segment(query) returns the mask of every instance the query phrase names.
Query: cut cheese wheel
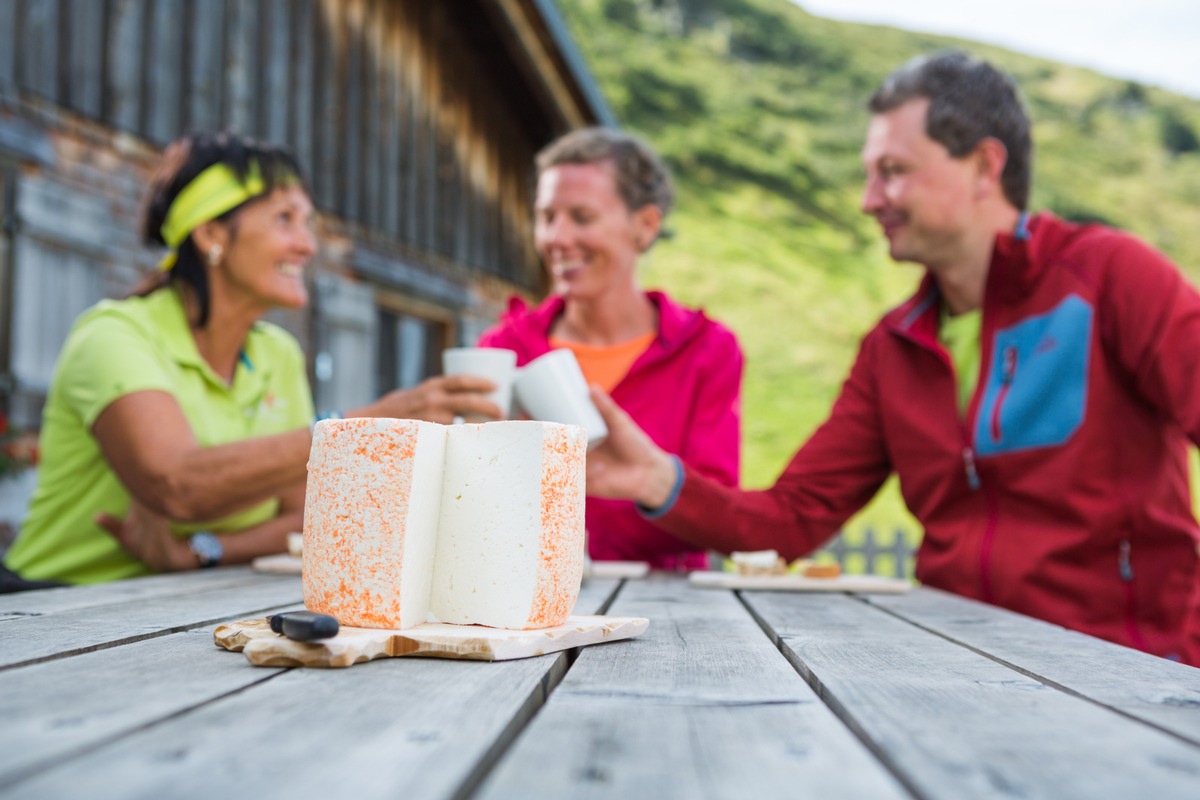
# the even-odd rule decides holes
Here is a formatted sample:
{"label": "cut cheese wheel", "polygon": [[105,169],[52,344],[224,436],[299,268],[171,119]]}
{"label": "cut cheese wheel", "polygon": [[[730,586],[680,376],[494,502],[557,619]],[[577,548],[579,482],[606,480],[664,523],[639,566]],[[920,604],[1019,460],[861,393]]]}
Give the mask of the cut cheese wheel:
{"label": "cut cheese wheel", "polygon": [[515,629],[559,626],[567,618],[578,596],[583,571],[586,432],[581,427],[529,421],[447,426],[414,421],[383,419],[326,420],[315,426],[307,489],[303,551],[303,583],[306,608],[335,616],[344,626],[403,629],[432,620]]}
{"label": "cut cheese wheel", "polygon": [[420,421],[377,418],[325,420],[315,425],[308,467],[304,527],[302,582],[305,606],[312,611],[333,615],[344,626],[379,628],[406,628],[426,622],[438,527],[446,437],[445,426]]}

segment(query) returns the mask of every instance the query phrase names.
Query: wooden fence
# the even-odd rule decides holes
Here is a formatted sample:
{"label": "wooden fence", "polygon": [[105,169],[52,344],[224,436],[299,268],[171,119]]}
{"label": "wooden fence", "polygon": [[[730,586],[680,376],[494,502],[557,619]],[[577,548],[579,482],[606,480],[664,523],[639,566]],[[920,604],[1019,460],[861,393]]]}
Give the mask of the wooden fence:
{"label": "wooden fence", "polygon": [[829,553],[842,567],[844,572],[855,574],[877,574],[899,577],[912,578],[914,573],[914,560],[917,538],[902,528],[878,531],[870,526],[857,532],[842,531],[817,553]]}

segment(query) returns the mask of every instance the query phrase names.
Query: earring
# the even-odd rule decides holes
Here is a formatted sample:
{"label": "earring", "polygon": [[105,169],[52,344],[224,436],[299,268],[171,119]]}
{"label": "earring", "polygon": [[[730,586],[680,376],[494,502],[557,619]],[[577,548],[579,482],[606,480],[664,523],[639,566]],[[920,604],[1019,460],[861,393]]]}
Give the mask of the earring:
{"label": "earring", "polygon": [[221,245],[214,243],[207,251],[206,256],[209,267],[216,267],[220,262],[223,252]]}

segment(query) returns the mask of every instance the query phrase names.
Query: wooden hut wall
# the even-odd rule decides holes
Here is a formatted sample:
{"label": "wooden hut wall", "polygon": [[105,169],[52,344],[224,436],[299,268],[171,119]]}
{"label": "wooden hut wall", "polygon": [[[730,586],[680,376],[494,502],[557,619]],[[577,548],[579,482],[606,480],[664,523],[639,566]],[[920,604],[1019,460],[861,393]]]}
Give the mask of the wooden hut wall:
{"label": "wooden hut wall", "polygon": [[374,250],[445,271],[490,274],[532,289],[540,283],[529,228],[529,171],[534,151],[561,127],[532,101],[521,71],[500,46],[476,47],[486,37],[489,0],[85,0],[5,0],[0,3],[0,83],[161,145],[188,130],[236,130],[292,147],[309,170],[317,207],[350,223],[352,233]]}

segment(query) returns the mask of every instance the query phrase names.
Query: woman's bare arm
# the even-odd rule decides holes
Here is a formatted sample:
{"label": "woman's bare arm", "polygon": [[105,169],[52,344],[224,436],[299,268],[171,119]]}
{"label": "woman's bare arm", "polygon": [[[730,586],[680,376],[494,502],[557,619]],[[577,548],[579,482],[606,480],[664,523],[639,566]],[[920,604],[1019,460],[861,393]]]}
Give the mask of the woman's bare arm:
{"label": "woman's bare arm", "polygon": [[[185,538],[177,537],[170,531],[170,520],[135,501],[131,502],[127,516],[122,520],[106,514],[97,514],[96,523],[111,534],[128,553],[158,572],[184,571],[198,568],[200,564]],[[287,533],[303,530],[304,484],[296,484],[281,495],[278,514],[269,520],[241,531],[221,534],[220,539],[224,550],[220,564],[246,563],[259,556],[285,552]]]}
{"label": "woman's bare arm", "polygon": [[[176,521],[199,521],[221,517],[280,494],[285,488],[304,481],[312,431],[307,428],[208,447],[200,446],[176,400],[166,391],[138,391],[116,399],[99,414],[91,428],[103,455],[129,493],[148,509]],[[495,386],[485,379],[462,375],[432,378],[411,390],[395,390],[365,408],[350,411],[347,415],[424,419],[448,423],[455,415],[480,414],[498,418],[500,410],[484,396]]]}

